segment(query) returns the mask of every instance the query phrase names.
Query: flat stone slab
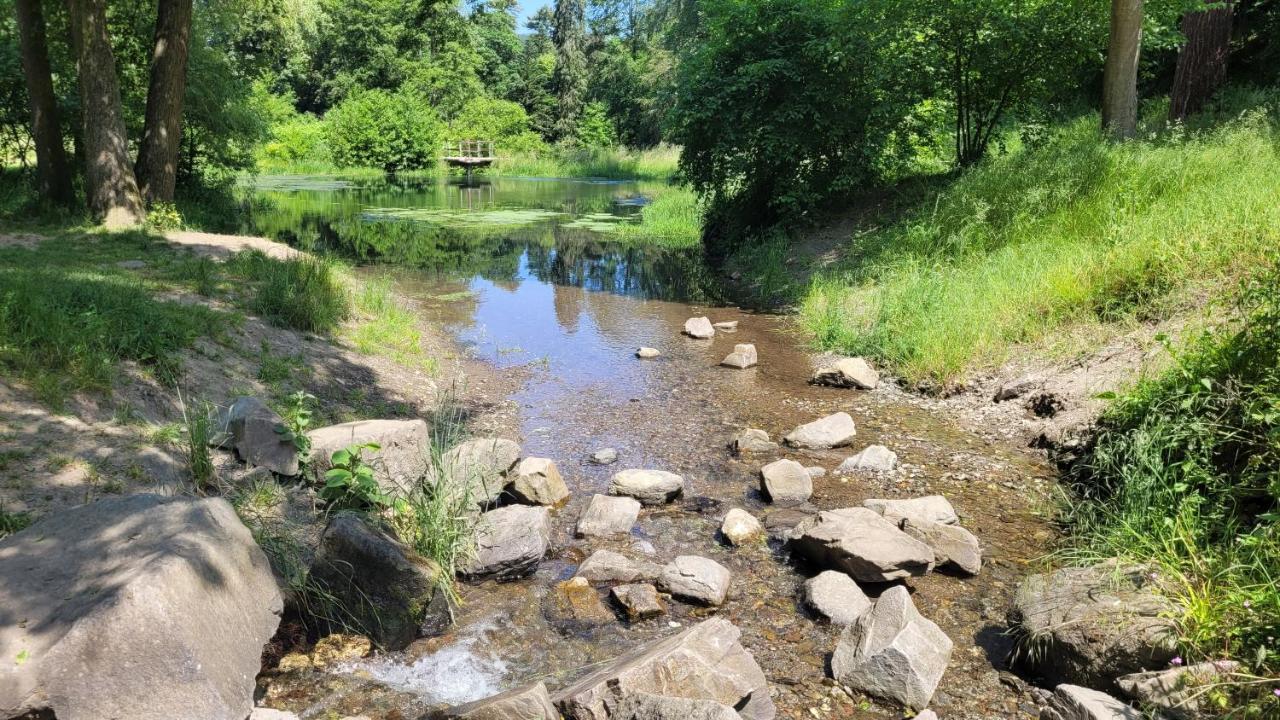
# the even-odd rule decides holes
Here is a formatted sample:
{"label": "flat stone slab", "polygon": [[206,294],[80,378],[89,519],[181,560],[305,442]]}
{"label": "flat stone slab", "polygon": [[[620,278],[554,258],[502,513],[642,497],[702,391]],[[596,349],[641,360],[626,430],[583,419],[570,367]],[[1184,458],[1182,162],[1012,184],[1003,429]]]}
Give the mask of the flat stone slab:
{"label": "flat stone slab", "polygon": [[729,570],[713,560],[698,556],[687,555],[677,557],[664,568],[658,579],[658,585],[663,591],[680,598],[712,606],[722,605],[726,599],[732,576]]}
{"label": "flat stone slab", "polygon": [[470,578],[488,576],[503,580],[522,577],[534,571],[548,549],[550,533],[550,516],[547,508],[539,506],[511,505],[487,512],[480,516],[475,532],[477,548],[475,553],[460,569],[461,574]]}
{"label": "flat stone slab", "polygon": [[544,458],[529,457],[520,461],[508,475],[511,479],[508,490],[519,502],[536,505],[557,506],[569,498],[570,492],[554,461]]}
{"label": "flat stone slab", "polygon": [[948,524],[959,523],[958,515],[948,500],[940,494],[916,498],[906,499],[870,499],[863,501],[862,506],[883,516],[891,522],[898,523],[905,518]]}
{"label": "flat stone slab", "polygon": [[452,720],[560,720],[560,716],[551,700],[544,683],[538,683],[517,688],[497,695],[447,709],[441,714],[442,718]]}
{"label": "flat stone slab", "polygon": [[934,556],[931,548],[901,531],[897,526],[866,508],[850,508],[822,512],[801,522],[791,531],[788,545],[793,552],[824,568],[842,571],[863,582],[886,582],[927,573],[933,568]]}
{"label": "flat stone slab", "polygon": [[801,463],[788,459],[781,459],[761,467],[760,471],[761,491],[770,502],[780,507],[791,507],[800,505],[808,501],[813,491],[813,479]]}
{"label": "flat stone slab", "polygon": [[576,531],[577,537],[621,535],[630,533],[638,518],[641,503],[634,498],[622,496],[609,496],[597,494],[593,496],[588,506],[578,520]]}
{"label": "flat stone slab", "polygon": [[748,512],[739,508],[733,508],[726,515],[721,526],[721,533],[730,543],[736,546],[742,546],[758,539],[763,535],[764,529],[760,521]]}
{"label": "flat stone slab", "polygon": [[856,621],[872,608],[871,601],[852,578],[842,572],[827,570],[806,581],[803,587],[803,598],[806,604],[818,614],[837,625],[849,625]]}
{"label": "flat stone slab", "polygon": [[839,412],[815,421],[799,426],[784,438],[785,443],[792,447],[804,449],[826,449],[846,446],[851,443],[856,433],[854,421],[848,413]]}
{"label": "flat stone slab", "polygon": [[655,580],[661,572],[662,568],[654,563],[642,560],[633,560],[619,553],[605,549],[594,551],[579,567],[575,575],[594,583],[607,583],[611,582],[632,583]]}
{"label": "flat stone slab", "polygon": [[866,390],[876,389],[880,381],[879,375],[869,363],[861,358],[843,358],[830,365],[817,370],[810,381],[814,384],[843,388],[852,388]]}
{"label": "flat stone slab", "polygon": [[609,494],[635,498],[645,505],[657,506],[666,504],[679,497],[684,492],[685,482],[682,476],[667,471],[647,469],[627,469],[614,474],[609,485]]}
{"label": "flat stone slab", "polygon": [[685,322],[683,331],[685,335],[698,339],[708,339],[714,337],[716,330],[708,318],[704,317],[690,318]]}
{"label": "flat stone slab", "polygon": [[614,599],[625,611],[630,620],[642,620],[663,614],[666,609],[659,596],[657,590],[653,585],[646,583],[628,584],[616,586],[611,589],[611,595]]}
{"label": "flat stone slab", "polygon": [[590,459],[593,464],[604,465],[612,464],[618,460],[618,452],[612,448],[604,448],[593,453]]}

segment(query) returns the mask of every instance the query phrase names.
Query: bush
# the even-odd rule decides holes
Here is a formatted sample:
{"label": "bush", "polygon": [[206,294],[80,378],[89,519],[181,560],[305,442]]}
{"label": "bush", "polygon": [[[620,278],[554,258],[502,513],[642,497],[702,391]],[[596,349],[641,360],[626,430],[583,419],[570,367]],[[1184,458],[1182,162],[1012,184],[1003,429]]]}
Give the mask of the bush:
{"label": "bush", "polygon": [[493,140],[499,154],[535,152],[545,149],[545,144],[537,133],[531,131],[529,118],[524,108],[514,102],[486,97],[478,97],[467,102],[456,119],[451,123],[447,133],[450,140]]}
{"label": "bush", "polygon": [[304,113],[300,113],[281,123],[273,125],[270,131],[271,139],[262,146],[260,153],[260,164],[280,166],[306,161],[320,163],[328,159],[328,149],[325,141],[326,135],[324,123],[314,116]]}
{"label": "bush", "polygon": [[352,95],[325,116],[325,133],[333,161],[339,167],[362,167],[379,168],[389,172],[426,168],[435,164],[438,160],[443,128],[433,108],[419,95],[406,91],[391,93],[381,90],[369,90]]}

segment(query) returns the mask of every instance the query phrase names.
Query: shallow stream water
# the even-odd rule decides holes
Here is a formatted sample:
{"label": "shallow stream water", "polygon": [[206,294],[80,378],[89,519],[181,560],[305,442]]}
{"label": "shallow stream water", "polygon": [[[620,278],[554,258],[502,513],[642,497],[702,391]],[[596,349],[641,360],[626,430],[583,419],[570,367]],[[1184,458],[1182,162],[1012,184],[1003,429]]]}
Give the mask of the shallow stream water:
{"label": "shallow stream water", "polygon": [[[696,253],[648,249],[611,242],[608,223],[630,222],[647,189],[634,183],[504,179],[476,188],[297,178],[258,190],[265,202],[251,230],[307,246],[323,246],[390,265],[400,291],[420,300],[427,319],[445,326],[469,351],[500,369],[520,370],[516,427],[525,455],[554,458],[574,495],[556,511],[552,549],[534,576],[517,582],[466,584],[457,626],[443,637],[418,642],[407,651],[279,683],[270,700],[312,718],[333,712],[391,718],[415,718],[433,706],[469,701],[542,678],[553,687],[635,645],[715,614],[732,619],[771,682],[780,717],[901,717],[901,712],[834,688],[825,671],[839,631],[815,619],[798,601],[798,589],[815,570],[793,562],[776,542],[735,550],[716,540],[720,520],[731,507],[743,507],[769,523],[773,512],[758,494],[758,468],[774,456],[734,457],[726,445],[741,428],[762,428],[776,439],[798,425],[837,411],[849,411],[858,425],[854,447],[832,451],[786,451],[784,456],[827,469],[811,500],[819,509],[859,505],[865,498],[944,494],[984,545],[986,565],[975,579],[937,573],[909,581],[918,608],[951,636],[956,648],[933,705],[945,718],[1018,718],[1033,712],[1002,673],[1009,649],[1002,618],[1014,588],[1053,538],[1039,512],[1052,483],[1051,470],[1033,456],[966,432],[891,385],[870,393],[810,386],[811,358],[791,319],[718,304],[722,293]],[[550,593],[588,554],[603,547],[662,562],[682,553],[711,557],[735,573],[727,605],[714,611],[669,601],[667,615],[645,622],[572,623],[555,611]],[[645,508],[631,537],[614,541],[572,538],[573,524],[593,493],[604,492],[614,471],[630,467],[662,468],[686,477],[686,497],[665,508]],[[872,443],[886,444],[900,456],[900,470],[884,476],[835,476],[830,472],[847,456]],[[739,322],[737,330],[699,341],[680,335],[685,319],[700,315]],[[746,371],[718,366],[735,343],[755,343],[761,364]],[[589,454],[607,446],[617,449],[621,459],[611,467],[590,464]],[[642,344],[663,352],[655,361],[633,357]]]}

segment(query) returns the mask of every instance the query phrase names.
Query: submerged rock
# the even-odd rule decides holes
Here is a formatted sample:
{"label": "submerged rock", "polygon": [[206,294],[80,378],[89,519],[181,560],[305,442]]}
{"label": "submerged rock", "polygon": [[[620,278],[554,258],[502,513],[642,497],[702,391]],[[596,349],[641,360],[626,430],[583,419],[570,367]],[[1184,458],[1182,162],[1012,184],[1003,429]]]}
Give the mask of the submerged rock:
{"label": "submerged rock", "polygon": [[309,473],[319,481],[332,466],[331,457],[335,452],[354,445],[377,443],[381,449],[366,453],[364,458],[374,469],[374,476],[382,490],[389,495],[402,495],[418,485],[426,475],[430,465],[431,443],[427,424],[421,419],[408,420],[365,420],[324,427],[307,433],[312,445],[308,468]]}
{"label": "submerged rock", "polygon": [[851,443],[856,433],[854,421],[848,413],[839,412],[809,423],[799,426],[783,439],[791,447],[806,449],[825,449],[845,446]]}
{"label": "submerged rock", "polygon": [[617,535],[630,533],[638,518],[641,504],[638,500],[629,497],[598,495],[593,496],[588,506],[580,517],[576,527],[576,535],[580,537]]}
{"label": "submerged rock", "polygon": [[214,445],[233,449],[241,460],[253,466],[264,468],[274,473],[287,476],[297,475],[300,470],[300,458],[295,443],[279,431],[284,428],[284,420],[257,397],[240,397],[228,408],[219,412],[215,420]]}
{"label": "submerged rock", "polygon": [[508,491],[520,502],[534,505],[557,506],[563,502],[570,496],[570,492],[555,463],[547,458],[531,458],[522,459],[509,474],[514,477],[508,487]]}
{"label": "submerged rock", "polygon": [[1191,720],[1200,716],[1206,697],[1202,692],[1207,686],[1221,682],[1229,675],[1239,670],[1239,663],[1229,660],[1221,660],[1194,664],[1189,666],[1124,675],[1115,682],[1124,694],[1138,701],[1143,705],[1157,708],[1172,718]]}
{"label": "submerged rock", "polygon": [[381,647],[391,650],[401,650],[419,636],[424,628],[447,627],[449,615],[447,600],[439,589],[439,567],[432,561],[415,554],[395,539],[369,524],[358,514],[344,510],[333,516],[325,530],[311,570],[311,577],[338,601],[369,633],[372,640]]}
{"label": "submerged rock", "polygon": [[886,473],[893,471],[897,466],[897,454],[883,445],[871,445],[854,455],[844,460],[836,470],[836,474],[842,474],[863,472]]}
{"label": "submerged rock", "polygon": [[642,580],[655,580],[661,572],[661,567],[647,561],[636,561],[613,551],[603,549],[596,551],[581,564],[575,574],[595,583],[617,582],[632,583]]}
{"label": "submerged rock", "polygon": [[843,358],[831,365],[819,369],[811,379],[811,383],[821,385],[843,388],[853,388],[865,390],[871,390],[877,387],[880,381],[878,373],[863,358]]}
{"label": "submerged rock", "polygon": [[733,351],[722,360],[721,365],[740,369],[745,369],[754,366],[758,363],[758,357],[756,349],[753,344],[736,344]]}
{"label": "submerged rock", "polygon": [[487,512],[480,516],[475,529],[476,553],[459,568],[462,575],[471,578],[489,576],[502,580],[518,578],[532,573],[547,551],[550,534],[550,518],[548,508],[537,506],[512,505]]}
{"label": "submerged rock", "polygon": [[469,703],[452,707],[444,711],[427,716],[435,720],[560,720],[560,716],[551,700],[544,683],[539,683],[516,688],[500,694]]}
{"label": "submerged rock", "polygon": [[761,467],[760,473],[762,494],[772,503],[780,507],[798,506],[808,501],[813,491],[812,478],[801,464],[789,459],[781,459]]}
{"label": "submerged rock", "polygon": [[920,615],[911,600],[909,591],[899,584],[883,592],[871,609],[843,631],[831,660],[833,677],[845,685],[874,696],[896,701],[909,708],[919,711],[928,705],[947,666],[953,647],[952,641],[937,625]]}
{"label": "submerged rock", "polygon": [[929,547],[901,531],[898,527],[866,508],[850,508],[822,512],[798,524],[791,532],[788,545],[793,552],[821,567],[842,571],[863,582],[885,582],[928,573],[934,565],[934,555]]}
{"label": "submerged rock", "polygon": [[971,533],[958,525],[950,525],[918,519],[904,518],[900,526],[904,532],[929,546],[934,552],[936,566],[951,566],[969,575],[978,575],[982,564],[982,552],[977,538]]}
{"label": "submerged rock", "polygon": [[773,720],[775,713],[766,678],[752,656],[739,644],[740,630],[723,618],[712,618],[670,637],[640,646],[565,688],[553,698],[564,716],[572,720],[610,720],[612,709],[637,692],[699,700],[711,700],[735,708],[744,720]]}
{"label": "submerged rock", "polygon": [[637,358],[644,359],[651,359],[659,357],[662,353],[658,350],[650,347],[639,347],[635,354]]}
{"label": "submerged rock", "polygon": [[1142,720],[1146,715],[1123,702],[1103,692],[1084,687],[1062,683],[1055,690],[1041,716],[1042,720]]}
{"label": "submerged rock", "polygon": [[609,489],[611,495],[632,497],[646,505],[661,505],[671,502],[684,492],[684,479],[679,475],[666,471],[646,469],[626,469],[613,475]]}
{"label": "submerged rock", "polygon": [[495,504],[507,483],[506,479],[520,457],[521,447],[512,440],[496,438],[476,438],[461,443],[444,454],[442,461],[443,471],[454,488],[468,488],[475,507],[484,507]]}
{"label": "submerged rock", "polygon": [[657,616],[665,613],[665,607],[659,598],[657,590],[653,585],[645,583],[638,584],[628,584],[616,586],[611,589],[611,594],[614,599],[625,611],[630,620],[639,620]]}
{"label": "submerged rock", "polygon": [[690,337],[698,339],[707,339],[715,336],[715,329],[709,319],[705,317],[691,318],[685,322],[683,332]]}
{"label": "submerged rock", "polygon": [[605,606],[598,593],[584,577],[575,577],[557,584],[548,595],[544,607],[544,613],[552,623],[561,626],[561,632],[568,626],[573,626],[577,629],[585,629],[615,622],[614,614]]}
{"label": "submerged rock", "polygon": [[613,710],[610,720],[742,720],[733,708],[713,700],[701,700],[642,693],[635,693],[624,698]]}
{"label": "submerged rock", "polygon": [[735,331],[739,325],[739,321],[721,321],[713,323],[713,327],[717,330],[730,331]]}
{"label": "submerged rock", "polygon": [[907,518],[946,524],[956,524],[959,519],[957,513],[945,497],[937,495],[908,499],[870,499],[863,501],[862,506],[883,516],[891,522],[900,523],[902,519]]}
{"label": "submerged rock", "polygon": [[279,625],[283,601],[267,559],[229,504],[221,498],[197,499],[141,494],[103,500],[48,515],[27,529],[0,540],[0,692],[0,717],[125,718],[132,720],[171,720],[175,718],[245,718],[253,709],[254,678],[260,670],[262,649]]}
{"label": "submerged rock", "polygon": [[803,596],[805,603],[817,613],[835,624],[842,625],[852,624],[872,608],[872,603],[854,580],[844,573],[828,570],[806,581],[803,588]]}
{"label": "submerged rock", "polygon": [[590,459],[592,463],[600,465],[608,465],[618,461],[618,451],[612,448],[604,448],[593,453]]}
{"label": "submerged rock", "polygon": [[726,599],[732,576],[729,570],[715,561],[699,556],[686,555],[677,557],[663,569],[658,579],[659,586],[663,591],[680,598],[712,606],[722,605]]}
{"label": "submerged rock", "polygon": [[746,429],[734,438],[732,445],[733,450],[738,454],[747,453],[765,453],[778,451],[779,447],[777,443],[771,441],[767,431],[756,429]]}
{"label": "submerged rock", "polygon": [[762,534],[764,529],[759,520],[745,510],[738,508],[734,508],[727,513],[721,525],[721,533],[733,545],[740,546],[759,538]]}

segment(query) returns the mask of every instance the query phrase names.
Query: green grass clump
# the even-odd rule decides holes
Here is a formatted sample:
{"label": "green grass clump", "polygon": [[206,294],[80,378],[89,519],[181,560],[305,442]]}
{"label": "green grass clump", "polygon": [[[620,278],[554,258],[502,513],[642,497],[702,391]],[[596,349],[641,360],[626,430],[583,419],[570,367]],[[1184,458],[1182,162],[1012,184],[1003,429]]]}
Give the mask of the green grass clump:
{"label": "green grass clump", "polygon": [[361,316],[349,332],[349,337],[360,353],[387,357],[405,367],[414,367],[433,374],[438,368],[436,359],[428,354],[423,344],[418,318],[395,294],[393,282],[388,277],[353,279],[355,308]]}
{"label": "green grass clump", "polygon": [[34,521],[29,513],[8,511],[0,503],[0,539],[12,534],[19,532],[29,526]]}
{"label": "green grass clump", "polygon": [[[1273,269],[1244,291],[1240,323],[1204,334],[1183,351],[1173,351],[1174,365],[1161,376],[1143,381],[1103,414],[1093,451],[1069,476],[1080,499],[1065,514],[1076,540],[1067,557],[1083,561],[1118,556],[1158,566],[1164,589],[1181,603],[1182,650],[1189,659],[1235,658],[1254,675],[1274,678],[1280,669],[1280,594],[1275,591],[1280,580],[1280,269]],[[1269,687],[1244,683],[1219,700],[1247,704],[1257,701],[1261,689],[1272,709],[1280,708]]]}
{"label": "green grass clump", "polygon": [[1263,105],[1208,130],[1167,129],[1121,145],[1101,139],[1096,116],[1087,116],[1061,128],[1041,145],[1021,148],[968,171],[905,218],[854,237],[844,265],[815,278],[802,303],[801,319],[821,347],[875,357],[912,381],[956,381],[967,371],[1004,362],[1016,346],[1041,342],[1062,329],[1162,314],[1174,291],[1208,287],[1256,263],[1260,253],[1280,241],[1280,135],[1272,106]]}
{"label": "green grass clump", "polygon": [[645,240],[661,246],[673,248],[688,248],[697,247],[701,241],[703,216],[701,207],[695,192],[685,187],[669,187],[658,191],[650,203],[641,208],[639,224],[624,223],[616,225],[616,236],[622,240]]}
{"label": "green grass clump", "polygon": [[679,148],[664,145],[646,150],[635,150],[624,148],[599,149],[595,148],[555,148],[541,153],[513,153],[494,162],[492,173],[502,176],[628,179],[665,181],[674,176],[677,170],[680,152]]}
{"label": "green grass clump", "polygon": [[343,282],[336,262],[326,258],[304,255],[286,259],[271,258],[258,251],[247,251],[235,254],[228,262],[228,267],[231,272],[255,283],[256,287],[249,306],[252,311],[282,326],[307,332],[327,332],[334,329],[350,315],[350,303],[346,286]]}

